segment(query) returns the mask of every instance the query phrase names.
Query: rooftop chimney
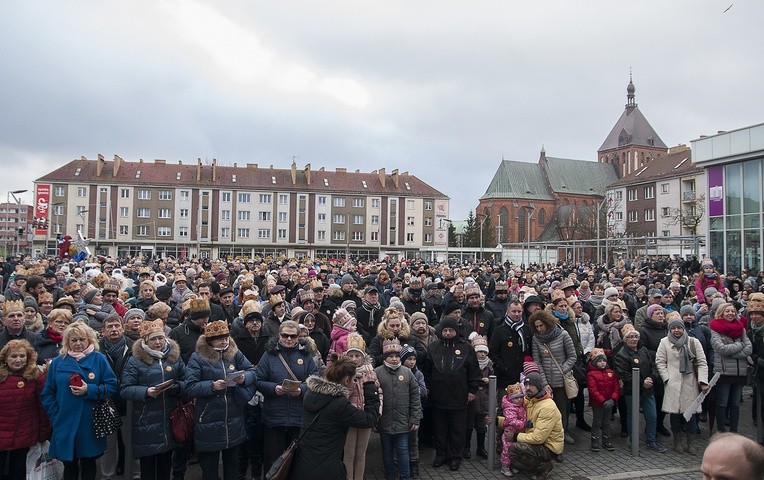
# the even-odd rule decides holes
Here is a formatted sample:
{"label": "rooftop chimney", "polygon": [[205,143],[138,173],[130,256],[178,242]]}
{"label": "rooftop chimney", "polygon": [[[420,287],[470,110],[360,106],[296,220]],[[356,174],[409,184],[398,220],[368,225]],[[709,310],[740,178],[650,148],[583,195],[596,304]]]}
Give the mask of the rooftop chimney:
{"label": "rooftop chimney", "polygon": [[391,177],[394,184],[396,188],[399,188],[399,176],[398,169],[394,169],[391,173]]}
{"label": "rooftop chimney", "polygon": [[311,185],[311,166],[309,162],[308,164],[306,164],[304,168],[304,172],[306,177],[307,185]]}
{"label": "rooftop chimney", "polygon": [[105,163],[103,155],[99,154],[98,155],[96,167],[96,176],[99,177],[101,176],[103,170],[104,164]]}
{"label": "rooftop chimney", "polygon": [[296,163],[294,160],[291,165],[291,177],[292,185],[296,185]]}
{"label": "rooftop chimney", "polygon": [[378,172],[379,178],[382,188],[386,188],[386,177],[385,168],[380,168]]}
{"label": "rooftop chimney", "polygon": [[212,163],[212,181],[215,182],[216,180],[216,166],[217,162],[215,158],[213,158]]}
{"label": "rooftop chimney", "polygon": [[197,162],[196,177],[196,181],[199,182],[200,182],[201,178],[201,173],[202,163],[201,158],[198,157]]}
{"label": "rooftop chimney", "polygon": [[116,178],[122,162],[123,162],[123,159],[117,155],[115,153],[113,163],[114,161],[113,168],[113,178]]}

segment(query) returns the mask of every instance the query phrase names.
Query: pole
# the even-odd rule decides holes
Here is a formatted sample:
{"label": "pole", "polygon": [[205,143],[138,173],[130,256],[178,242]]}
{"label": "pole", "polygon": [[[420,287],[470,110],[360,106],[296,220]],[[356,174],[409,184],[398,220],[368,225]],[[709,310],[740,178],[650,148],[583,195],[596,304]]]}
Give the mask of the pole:
{"label": "pole", "polygon": [[119,435],[121,430],[125,447],[124,470],[124,479],[132,479],[134,470],[132,434],[133,414],[134,406],[132,401],[127,401],[126,414],[125,421],[120,429],[115,433]]}
{"label": "pole", "polygon": [[7,245],[8,239],[8,229],[9,211],[8,207],[10,203],[10,192],[8,192],[7,195],[6,207],[5,218],[5,230],[3,238],[4,240],[4,255],[7,261],[8,255]]}
{"label": "pole", "polygon": [[640,394],[641,387],[640,382],[640,372],[639,368],[632,368],[632,386],[631,425],[631,456],[639,456],[639,416]]}
{"label": "pole", "polygon": [[757,417],[757,440],[759,444],[764,444],[764,425],[763,420],[764,420],[762,412],[764,409],[764,404],[762,403],[764,400],[764,396],[763,392],[764,388],[764,382],[758,379],[756,388],[757,394],[757,407],[756,411]]}
{"label": "pole", "polygon": [[600,265],[601,263],[600,240],[600,212],[602,204],[601,202],[597,209],[596,223],[597,239],[596,253],[597,257],[597,264]]}
{"label": "pole", "polygon": [[488,449],[488,457],[487,462],[488,470],[491,471],[495,469],[496,442],[496,423],[495,419],[497,414],[497,379],[496,375],[489,375],[488,396],[488,412],[494,417],[494,421],[490,422],[487,427]]}

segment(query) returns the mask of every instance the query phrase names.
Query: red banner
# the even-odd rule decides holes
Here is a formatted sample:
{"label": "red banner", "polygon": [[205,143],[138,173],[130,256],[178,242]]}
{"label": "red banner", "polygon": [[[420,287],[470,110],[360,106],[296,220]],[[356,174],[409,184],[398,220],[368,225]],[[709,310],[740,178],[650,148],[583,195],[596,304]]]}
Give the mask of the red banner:
{"label": "red banner", "polygon": [[47,229],[50,201],[50,185],[46,184],[37,184],[35,197],[36,197],[34,218],[35,232],[36,235],[47,235]]}

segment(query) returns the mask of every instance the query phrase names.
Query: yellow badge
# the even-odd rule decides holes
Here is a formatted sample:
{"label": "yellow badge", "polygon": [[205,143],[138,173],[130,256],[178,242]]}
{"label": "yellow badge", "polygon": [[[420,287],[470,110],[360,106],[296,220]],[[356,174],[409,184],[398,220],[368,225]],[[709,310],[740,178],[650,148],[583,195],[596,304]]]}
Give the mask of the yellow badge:
{"label": "yellow badge", "polygon": [[482,322],[480,322],[479,325],[481,328],[485,326],[486,325]]}
{"label": "yellow badge", "polygon": [[457,349],[456,351],[455,349],[455,354],[458,355],[462,352],[461,351]]}
{"label": "yellow badge", "polygon": [[609,372],[607,373],[608,377],[612,377],[613,375],[613,373],[611,372]]}
{"label": "yellow badge", "polygon": [[297,363],[298,365],[302,365],[304,363],[303,359],[297,359]]}
{"label": "yellow badge", "polygon": [[326,312],[327,315],[331,315],[331,312],[328,308]]}
{"label": "yellow badge", "polygon": [[639,363],[639,359],[635,358],[634,361],[635,364],[638,364]]}
{"label": "yellow badge", "polygon": [[228,369],[232,371],[236,370],[235,369],[235,366],[232,364],[228,366]]}
{"label": "yellow badge", "polygon": [[510,341],[507,343],[507,347],[510,348],[512,348],[514,344],[512,343],[514,342]]}
{"label": "yellow badge", "polygon": [[17,383],[17,387],[21,389],[22,387],[23,389],[25,385],[24,381],[20,381]]}
{"label": "yellow badge", "polygon": [[399,381],[404,381],[404,377],[403,375],[399,375],[398,378]]}
{"label": "yellow badge", "polygon": [[88,377],[90,380],[94,380],[96,376],[94,376],[96,375],[92,372],[88,374]]}
{"label": "yellow badge", "polygon": [[172,367],[168,365],[168,366],[165,367],[165,369],[167,372],[171,372],[172,371]]}
{"label": "yellow badge", "polygon": [[421,311],[423,313],[426,311],[425,308],[421,308],[420,312]]}

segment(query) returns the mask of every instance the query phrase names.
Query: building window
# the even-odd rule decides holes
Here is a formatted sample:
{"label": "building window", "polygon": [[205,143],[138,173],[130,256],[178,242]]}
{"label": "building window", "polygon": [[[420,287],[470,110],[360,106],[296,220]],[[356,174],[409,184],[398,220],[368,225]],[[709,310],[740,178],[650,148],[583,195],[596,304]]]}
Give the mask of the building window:
{"label": "building window", "polygon": [[119,228],[119,234],[122,235],[128,235],[129,231],[129,230],[127,225],[120,225]]}
{"label": "building window", "polygon": [[286,223],[287,221],[288,216],[287,212],[278,212],[278,219],[279,223]]}
{"label": "building window", "polygon": [[353,201],[353,207],[358,208],[363,208],[365,205],[365,199],[363,198],[354,198]]}
{"label": "building window", "polygon": [[65,193],[65,188],[62,186],[58,186],[54,187],[54,196],[59,197],[63,197]]}
{"label": "building window", "polygon": [[258,214],[258,220],[261,221],[270,221],[271,219],[271,212],[269,211],[259,211]]}
{"label": "building window", "polygon": [[355,241],[363,241],[364,239],[364,232],[358,231],[354,231],[352,234],[352,240]]}
{"label": "building window", "polygon": [[237,219],[241,221],[249,221],[250,219],[250,211],[248,210],[238,210],[237,213]]}
{"label": "building window", "polygon": [[662,217],[666,217],[670,216],[670,208],[668,207],[662,207],[661,210],[661,215]]}
{"label": "building window", "polygon": [[406,236],[406,242],[410,242],[409,243],[414,241],[414,233],[407,233]]}
{"label": "building window", "polygon": [[623,219],[623,212],[619,211],[617,212],[615,212],[615,219],[619,221],[622,221]]}
{"label": "building window", "polygon": [[230,234],[231,230],[230,227],[225,227],[221,228],[221,237],[224,238],[230,238]]}
{"label": "building window", "polygon": [[616,201],[622,201],[623,199],[623,191],[621,190],[619,190],[615,192],[615,197]]}
{"label": "building window", "polygon": [[333,223],[338,224],[344,224],[346,221],[346,216],[343,214],[335,214],[333,217]]}
{"label": "building window", "polygon": [[272,195],[270,194],[259,194],[259,203],[264,204],[270,204],[272,201]]}
{"label": "building window", "polygon": [[334,197],[333,200],[333,206],[336,207],[345,207],[346,203],[345,198],[343,197]]}
{"label": "building window", "polygon": [[77,190],[77,196],[80,197],[85,197],[86,195],[86,188],[84,187],[78,187]]}
{"label": "building window", "polygon": [[53,215],[59,216],[64,214],[64,206],[62,205],[57,205],[53,207]]}
{"label": "building window", "polygon": [[333,240],[337,241],[341,241],[345,240],[345,231],[343,230],[335,230],[333,233]]}
{"label": "building window", "polygon": [[376,198],[372,198],[374,199],[371,199],[371,204],[372,208],[380,208],[380,199]]}
{"label": "building window", "polygon": [[661,193],[664,194],[668,194],[669,192],[669,183],[662,183],[661,186]]}
{"label": "building window", "polygon": [[424,204],[424,210],[429,211],[433,210],[433,202],[431,201],[425,201]]}
{"label": "building window", "polygon": [[250,229],[248,228],[238,228],[237,231],[237,237],[240,238],[249,238],[250,236]]}
{"label": "building window", "polygon": [[162,237],[170,237],[172,234],[171,229],[172,228],[163,226],[157,228],[157,236]]}
{"label": "building window", "polygon": [[663,230],[662,232],[662,236],[667,237],[669,237],[671,234],[670,230]]}
{"label": "building window", "polygon": [[237,197],[238,203],[250,203],[251,201],[251,194],[249,193],[238,193]]}
{"label": "building window", "polygon": [[151,191],[146,189],[139,189],[138,192],[138,199],[141,200],[150,200],[151,198]]}
{"label": "building window", "polygon": [[222,192],[221,195],[221,202],[230,203],[231,201],[231,192]]}
{"label": "building window", "polygon": [[221,210],[221,220],[229,221],[231,218],[231,211],[229,210]]}
{"label": "building window", "polygon": [[647,221],[654,221],[655,219],[655,210],[653,209],[645,209],[644,212],[644,220]]}
{"label": "building window", "polygon": [[425,227],[429,227],[433,225],[433,219],[430,217],[425,217],[424,220],[424,225]]}
{"label": "building window", "polygon": [[160,190],[158,194],[158,199],[161,200],[172,200],[172,191],[170,190]]}
{"label": "building window", "polygon": [[651,199],[655,197],[655,187],[653,186],[646,186],[644,189],[645,199]]}
{"label": "building window", "polygon": [[271,230],[269,229],[258,229],[258,238],[261,239],[270,239],[271,237]]}
{"label": "building window", "polygon": [[148,226],[146,225],[141,225],[136,227],[136,236],[144,237],[148,236]]}
{"label": "building window", "polygon": [[138,218],[149,218],[150,216],[150,209],[148,208],[137,208],[136,213]]}
{"label": "building window", "polygon": [[179,218],[184,219],[188,219],[189,217],[189,209],[180,209],[179,212]]}
{"label": "building window", "polygon": [[178,234],[178,236],[184,238],[188,238],[189,234],[189,228],[184,226],[185,227],[179,227]]}
{"label": "building window", "polygon": [[321,206],[325,206],[327,203],[327,197],[325,196],[319,196],[318,199],[318,205]]}
{"label": "building window", "polygon": [[278,229],[277,232],[277,238],[280,240],[285,240],[287,237],[287,230],[285,229]]}
{"label": "building window", "polygon": [[286,205],[288,202],[288,195],[286,194],[279,194],[279,204],[282,205]]}
{"label": "building window", "polygon": [[633,210],[628,212],[628,220],[630,223],[634,223],[638,221],[638,216],[637,211]]}
{"label": "building window", "polygon": [[158,218],[168,219],[171,218],[171,209],[167,208],[161,208],[159,209],[158,210]]}
{"label": "building window", "polygon": [[364,216],[362,215],[354,215],[353,218],[353,224],[358,225],[362,225],[364,222]]}
{"label": "building window", "polygon": [[427,243],[432,243],[433,241],[433,234],[429,233],[428,233],[424,235],[424,242]]}
{"label": "building window", "polygon": [[635,201],[638,199],[637,190],[635,189],[629,189],[628,192],[628,201]]}
{"label": "building window", "polygon": [[371,232],[370,236],[370,240],[375,242],[379,241],[379,232],[375,231],[376,232]]}
{"label": "building window", "polygon": [[84,206],[77,206],[77,215],[83,216],[86,212],[86,207]]}
{"label": "building window", "polygon": [[[187,190],[181,190],[180,193],[180,198],[181,200],[188,201],[190,197],[190,192]],[[229,195],[229,202],[230,200],[230,193]]]}
{"label": "building window", "polygon": [[129,217],[129,207],[120,207],[120,217],[124,218]]}
{"label": "building window", "polygon": [[325,223],[326,221],[326,214],[324,213],[320,213],[317,215],[317,219],[318,223]]}
{"label": "building window", "polygon": [[406,219],[406,225],[409,226],[414,226],[415,224],[415,217],[411,216],[408,216]]}
{"label": "building window", "polygon": [[378,215],[371,215],[371,224],[374,225],[378,225],[379,223],[380,216]]}
{"label": "building window", "polygon": [[322,241],[326,240],[326,231],[324,230],[318,230],[317,233],[317,240]]}
{"label": "building window", "polygon": [[415,206],[415,204],[414,200],[407,200],[406,202],[406,206],[407,210],[414,210]]}

